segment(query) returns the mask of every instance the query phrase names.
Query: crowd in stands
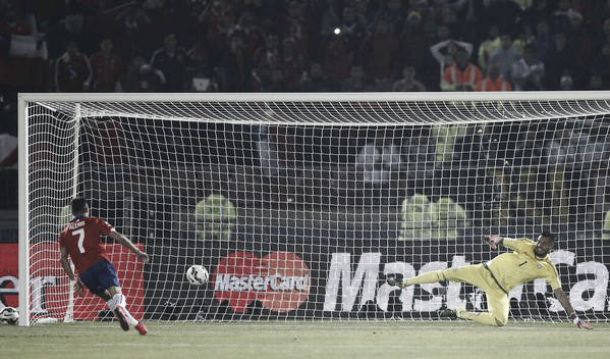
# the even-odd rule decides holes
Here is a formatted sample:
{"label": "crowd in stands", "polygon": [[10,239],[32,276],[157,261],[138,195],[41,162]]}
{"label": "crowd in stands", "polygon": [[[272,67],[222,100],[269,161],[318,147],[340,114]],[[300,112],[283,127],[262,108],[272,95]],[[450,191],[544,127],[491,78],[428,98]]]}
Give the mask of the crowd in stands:
{"label": "crowd in stands", "polygon": [[100,0],[1,0],[0,5],[0,82],[5,90],[69,92],[241,91],[448,91],[575,90],[610,88],[610,5],[607,1],[563,0],[380,0],[272,0]]}
{"label": "crowd in stands", "polygon": [[[266,92],[453,91],[610,90],[610,1],[592,0],[242,0],[0,0],[0,133],[16,134],[16,92]],[[377,155],[391,166],[399,165],[413,154],[397,156],[395,148],[390,147]],[[569,154],[558,144],[548,161],[560,161]],[[373,158],[378,151],[373,147],[364,150],[363,158]],[[370,175],[372,182],[384,179],[382,173]],[[361,160],[360,166],[367,167],[367,161]]]}

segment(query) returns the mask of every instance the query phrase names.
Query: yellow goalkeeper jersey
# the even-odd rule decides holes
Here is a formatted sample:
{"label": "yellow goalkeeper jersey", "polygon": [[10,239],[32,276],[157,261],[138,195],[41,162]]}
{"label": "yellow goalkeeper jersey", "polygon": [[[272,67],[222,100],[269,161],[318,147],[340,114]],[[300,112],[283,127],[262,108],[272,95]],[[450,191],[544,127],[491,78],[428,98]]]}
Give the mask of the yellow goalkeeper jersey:
{"label": "yellow goalkeeper jersey", "polygon": [[512,253],[504,253],[487,262],[486,265],[497,282],[505,292],[508,292],[516,286],[541,278],[546,280],[551,286],[553,290],[561,288],[561,284],[557,269],[550,259],[549,255],[541,259],[537,258],[534,251],[535,246],[535,242],[528,239],[503,239],[503,245],[507,248],[514,250]]}

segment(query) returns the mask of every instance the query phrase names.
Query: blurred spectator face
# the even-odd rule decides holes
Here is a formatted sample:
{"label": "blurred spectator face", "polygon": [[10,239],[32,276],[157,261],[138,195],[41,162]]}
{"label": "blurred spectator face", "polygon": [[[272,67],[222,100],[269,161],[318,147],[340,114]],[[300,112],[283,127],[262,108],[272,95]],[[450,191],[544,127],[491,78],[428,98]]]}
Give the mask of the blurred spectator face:
{"label": "blurred spectator face", "polygon": [[566,11],[570,8],[570,4],[569,0],[560,0],[559,5],[559,9],[562,11]]}
{"label": "blurred spectator face", "polygon": [[501,45],[504,50],[508,50],[512,45],[512,39],[510,35],[506,34],[501,36]]}
{"label": "blurred spectator face", "polygon": [[572,77],[568,74],[563,74],[560,80],[560,82],[561,90],[565,91],[572,90],[573,85],[573,81]]}
{"label": "blurred spectator face", "polygon": [[404,67],[402,72],[403,76],[404,79],[408,81],[412,81],[414,77],[415,73],[415,69],[411,66],[407,66],[405,67]]}
{"label": "blurred spectator face", "polygon": [[468,62],[468,54],[464,49],[460,48],[458,48],[456,54],[455,53],[456,59],[456,61],[459,66],[463,68],[467,66]]}
{"label": "blurred spectator face", "polygon": [[408,14],[407,19],[407,23],[409,26],[416,27],[421,23],[422,18],[420,13],[415,11],[412,11]]}
{"label": "blurred spectator face", "polygon": [[112,52],[113,44],[111,40],[109,39],[105,39],[101,42],[100,47],[100,48],[104,54],[109,54]]}
{"label": "blurred spectator face", "polygon": [[176,48],[177,44],[177,40],[174,34],[170,34],[165,37],[164,42],[165,49],[169,51],[174,51]]}

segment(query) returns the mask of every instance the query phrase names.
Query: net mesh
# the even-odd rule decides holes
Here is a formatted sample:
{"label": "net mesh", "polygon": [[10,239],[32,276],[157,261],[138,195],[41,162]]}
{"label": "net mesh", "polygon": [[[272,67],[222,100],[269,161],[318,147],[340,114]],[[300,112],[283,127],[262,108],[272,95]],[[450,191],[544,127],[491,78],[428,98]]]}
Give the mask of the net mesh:
{"label": "net mesh", "polygon": [[[69,218],[66,206],[75,193],[89,198],[93,215],[105,218],[151,256],[145,265],[121,246],[108,242],[107,249],[119,275],[132,312],[137,319],[183,320],[404,318],[437,319],[440,306],[486,310],[484,293],[468,284],[428,284],[400,290],[386,282],[387,277],[407,278],[428,271],[482,262],[496,256],[481,239],[488,234],[533,238],[542,230],[553,230],[559,239],[552,257],[559,270],[564,289],[580,315],[594,319],[607,320],[608,259],[606,233],[610,111],[610,100],[525,101],[333,101],[329,101],[126,102],[79,102],[39,101],[27,103],[28,197],[30,264],[30,307],[34,323],[43,319],[111,320],[112,316],[100,300],[91,295],[74,299],[58,262],[57,234]],[[566,315],[543,280],[536,280],[511,291],[511,318],[561,321]],[[193,264],[203,265],[211,275],[210,282],[199,286],[189,283],[184,273]]]}

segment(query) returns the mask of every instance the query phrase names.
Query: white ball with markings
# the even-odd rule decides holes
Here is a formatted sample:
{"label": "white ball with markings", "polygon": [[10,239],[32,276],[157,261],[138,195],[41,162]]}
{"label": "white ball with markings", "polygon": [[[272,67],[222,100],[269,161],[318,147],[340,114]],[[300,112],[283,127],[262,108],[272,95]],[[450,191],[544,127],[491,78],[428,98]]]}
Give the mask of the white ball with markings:
{"label": "white ball with markings", "polygon": [[193,265],[189,267],[186,273],[186,277],[190,284],[199,286],[207,284],[209,280],[209,272],[204,266],[200,265]]}

